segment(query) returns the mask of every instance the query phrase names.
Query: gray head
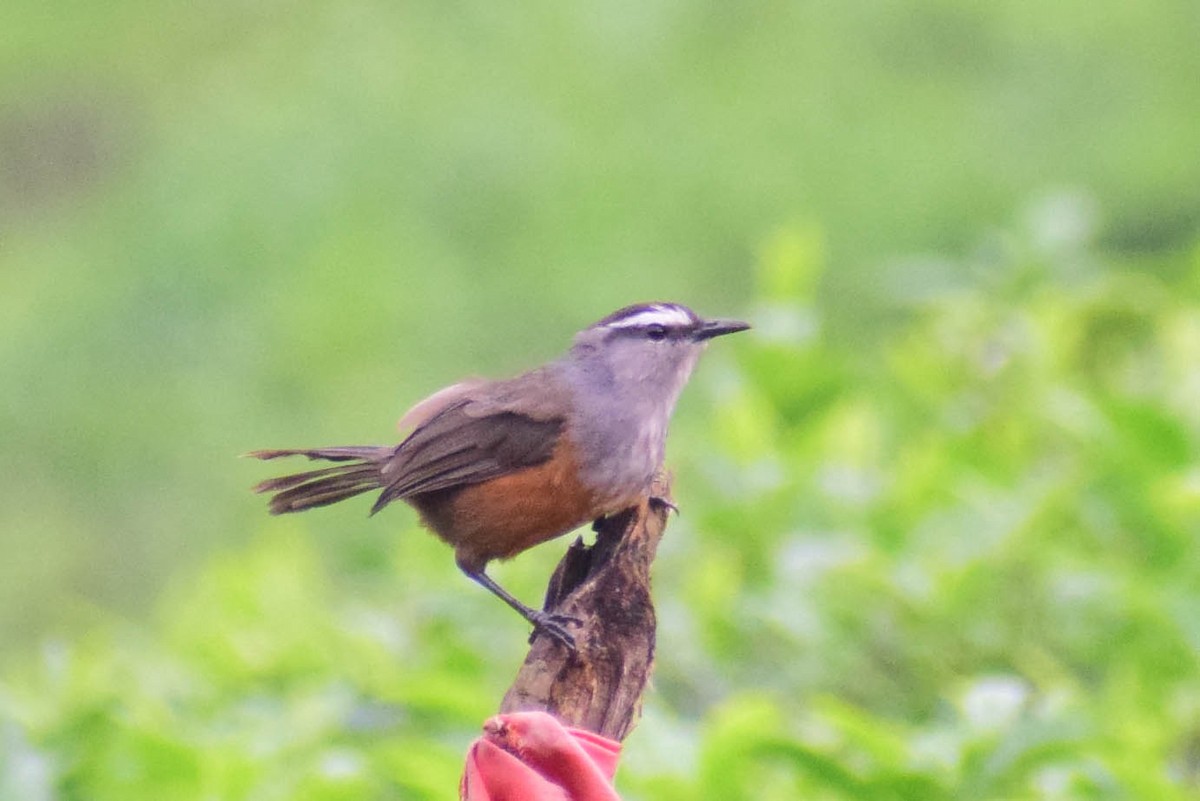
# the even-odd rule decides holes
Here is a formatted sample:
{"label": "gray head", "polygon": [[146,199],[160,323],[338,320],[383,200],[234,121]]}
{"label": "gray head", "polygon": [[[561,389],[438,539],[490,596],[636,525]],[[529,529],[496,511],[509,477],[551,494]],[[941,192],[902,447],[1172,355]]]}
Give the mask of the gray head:
{"label": "gray head", "polygon": [[575,338],[570,357],[575,364],[585,368],[593,382],[606,384],[610,392],[621,395],[636,394],[626,400],[663,406],[668,414],[709,340],[715,337],[748,329],[748,324],[735,320],[702,318],[685,306],[673,303],[643,303],[629,306],[612,313],[580,332]]}
{"label": "gray head", "polygon": [[675,403],[699,356],[710,338],[747,329],[747,324],[736,320],[705,320],[683,305],[668,303],[644,303],[623,308],[594,323],[576,336],[572,350],[559,364],[565,370],[576,409],[571,425],[581,461],[581,473],[594,486],[609,488],[615,509],[628,502],[630,494],[644,491],[662,463],[668,425]]}

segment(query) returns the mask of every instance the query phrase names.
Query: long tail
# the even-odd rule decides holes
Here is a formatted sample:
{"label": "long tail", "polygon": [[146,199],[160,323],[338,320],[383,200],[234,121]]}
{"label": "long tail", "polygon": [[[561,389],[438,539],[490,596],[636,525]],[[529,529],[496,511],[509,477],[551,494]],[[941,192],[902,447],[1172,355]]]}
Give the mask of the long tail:
{"label": "long tail", "polygon": [[250,452],[247,456],[267,460],[288,456],[303,455],[310,459],[348,463],[280,477],[264,481],[254,487],[256,493],[275,492],[268,505],[272,514],[290,513],[331,504],[383,486],[381,469],[394,451],[394,446],[350,446],[317,449],[265,450]]}

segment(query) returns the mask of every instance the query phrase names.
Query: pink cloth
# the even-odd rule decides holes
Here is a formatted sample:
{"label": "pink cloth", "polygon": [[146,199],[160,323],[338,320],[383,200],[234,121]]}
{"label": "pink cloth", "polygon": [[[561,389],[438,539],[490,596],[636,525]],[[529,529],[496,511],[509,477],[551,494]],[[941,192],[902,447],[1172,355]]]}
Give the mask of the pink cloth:
{"label": "pink cloth", "polygon": [[543,712],[520,712],[491,717],[484,725],[484,734],[473,743],[467,755],[465,770],[460,786],[460,798],[464,801],[620,801],[612,785],[621,747],[619,743],[587,731],[565,727],[551,715]]}

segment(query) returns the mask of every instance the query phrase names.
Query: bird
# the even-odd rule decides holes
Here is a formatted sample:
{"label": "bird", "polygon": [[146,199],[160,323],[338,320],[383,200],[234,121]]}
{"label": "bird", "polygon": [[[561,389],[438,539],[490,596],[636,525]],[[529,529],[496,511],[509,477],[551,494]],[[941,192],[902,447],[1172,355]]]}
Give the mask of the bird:
{"label": "bird", "polygon": [[655,302],[624,306],[578,332],[564,356],[509,379],[469,378],[437,391],[415,404],[397,424],[408,433],[399,444],[258,450],[246,455],[263,460],[302,456],[334,465],[264,480],[253,491],[270,494],[269,510],[273,515],[300,512],[378,490],[370,515],[399,500],[415,508],[425,526],[453,549],[457,566],[465,575],[500,598],[539,631],[573,651],[574,638],[569,629],[578,619],[528,607],[497,583],[485,572],[490,561],[509,559],[534,546],[628,508],[651,496],[650,485],[662,469],[669,421],[680,393],[710,340],[750,328],[744,321],[717,318],[706,319],[679,303]]}

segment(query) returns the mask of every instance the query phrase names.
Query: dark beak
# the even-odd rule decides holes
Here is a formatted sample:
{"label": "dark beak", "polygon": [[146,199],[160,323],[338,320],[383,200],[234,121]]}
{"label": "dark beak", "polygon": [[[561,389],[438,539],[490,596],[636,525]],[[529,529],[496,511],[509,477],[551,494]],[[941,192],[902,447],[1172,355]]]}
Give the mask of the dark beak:
{"label": "dark beak", "polygon": [[692,335],[694,340],[701,341],[746,330],[750,328],[749,324],[741,321],[724,319],[714,319],[702,322]]}

